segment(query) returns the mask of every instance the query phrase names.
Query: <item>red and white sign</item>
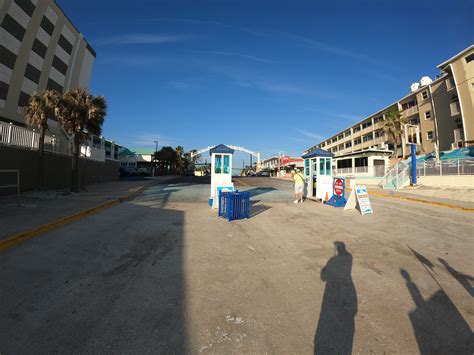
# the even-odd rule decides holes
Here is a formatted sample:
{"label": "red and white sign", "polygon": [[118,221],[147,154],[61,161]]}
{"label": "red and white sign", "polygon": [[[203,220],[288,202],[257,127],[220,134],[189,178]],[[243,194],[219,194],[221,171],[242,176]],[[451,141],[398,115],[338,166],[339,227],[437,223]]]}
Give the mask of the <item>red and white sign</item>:
{"label": "red and white sign", "polygon": [[343,180],[341,179],[335,179],[334,184],[334,194],[337,196],[342,196],[344,191]]}

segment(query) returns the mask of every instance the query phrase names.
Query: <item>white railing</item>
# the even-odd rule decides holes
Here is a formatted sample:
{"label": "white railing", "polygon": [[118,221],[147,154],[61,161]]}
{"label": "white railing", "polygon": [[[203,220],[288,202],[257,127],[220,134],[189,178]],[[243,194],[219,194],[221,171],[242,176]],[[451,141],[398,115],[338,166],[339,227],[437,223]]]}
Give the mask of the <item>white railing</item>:
{"label": "white railing", "polygon": [[429,161],[417,164],[417,176],[432,176],[455,175],[474,175],[474,159],[451,159],[449,160],[433,161]]}
{"label": "white railing", "polygon": [[390,169],[385,175],[382,180],[381,184],[384,189],[395,189],[397,190],[405,186],[409,183],[409,165],[400,162]]}
{"label": "white railing", "polygon": [[[39,149],[39,133],[34,130],[32,130],[10,123],[0,122],[0,145],[4,145],[34,150]],[[60,154],[71,155],[72,153],[72,145],[66,138],[59,138],[54,135],[45,134],[44,149],[49,152]],[[87,146],[81,146],[81,156],[85,157],[92,160],[105,161],[105,150]]]}
{"label": "white railing", "polygon": [[105,150],[83,145],[81,145],[81,156],[85,157],[92,160],[104,162],[105,160]]}
{"label": "white railing", "polygon": [[0,122],[0,144],[11,145],[11,146],[22,147],[32,149],[38,149],[39,141],[39,134],[34,131],[26,129],[22,127],[11,124],[13,123],[8,123]]}

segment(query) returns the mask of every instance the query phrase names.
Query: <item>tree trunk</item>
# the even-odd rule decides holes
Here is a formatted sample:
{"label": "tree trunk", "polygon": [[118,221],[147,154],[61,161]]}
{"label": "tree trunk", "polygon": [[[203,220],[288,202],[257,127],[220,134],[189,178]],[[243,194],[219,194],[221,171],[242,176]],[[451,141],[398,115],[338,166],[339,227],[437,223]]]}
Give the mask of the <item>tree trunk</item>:
{"label": "tree trunk", "polygon": [[39,145],[39,157],[38,161],[37,182],[38,190],[42,190],[44,186],[43,187],[44,171],[44,145],[45,133],[45,129],[42,125],[40,128]]}
{"label": "tree trunk", "polygon": [[78,184],[79,164],[80,142],[79,138],[76,133],[74,137],[74,146],[72,161],[71,182],[71,191],[73,192],[77,192],[79,191]]}

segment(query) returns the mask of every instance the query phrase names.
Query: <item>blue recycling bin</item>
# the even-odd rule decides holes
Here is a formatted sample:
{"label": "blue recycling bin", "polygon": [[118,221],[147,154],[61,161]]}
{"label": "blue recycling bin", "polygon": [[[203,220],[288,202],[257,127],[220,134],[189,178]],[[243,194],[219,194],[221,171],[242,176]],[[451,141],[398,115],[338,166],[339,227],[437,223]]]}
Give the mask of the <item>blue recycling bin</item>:
{"label": "blue recycling bin", "polygon": [[236,191],[224,192],[220,191],[219,194],[219,201],[218,216],[225,218],[229,221],[246,218],[247,220],[250,216],[250,192],[242,192]]}

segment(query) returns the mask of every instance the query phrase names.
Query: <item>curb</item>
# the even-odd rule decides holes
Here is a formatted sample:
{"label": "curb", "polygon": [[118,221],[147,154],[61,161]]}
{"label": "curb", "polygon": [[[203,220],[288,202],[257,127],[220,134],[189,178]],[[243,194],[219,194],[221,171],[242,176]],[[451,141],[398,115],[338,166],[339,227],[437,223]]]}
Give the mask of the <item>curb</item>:
{"label": "curb", "polygon": [[[474,212],[474,208],[465,207],[441,202],[432,201],[421,199],[411,197],[407,197],[393,194],[386,194],[378,192],[368,190],[369,194],[369,195],[373,195],[378,197],[387,198],[392,198],[409,201],[411,202],[422,203],[431,205],[435,206],[448,208],[460,210],[467,212]],[[347,188],[347,191],[351,191],[351,188]]]}
{"label": "curb", "polygon": [[427,204],[435,206],[448,208],[460,210],[467,212],[474,212],[474,208],[465,207],[446,203],[426,200],[415,198],[389,194],[385,194],[377,192],[373,192],[369,191],[369,195],[373,195],[375,196],[388,198],[392,198],[409,201],[414,202]]}
{"label": "curb", "polygon": [[136,190],[136,191],[128,195],[115,199],[107,201],[96,206],[56,220],[52,222],[39,226],[29,230],[12,235],[0,241],[0,252],[10,248],[23,242],[45,233],[48,231],[55,229],[61,226],[69,224],[108,208],[112,207],[121,203],[135,199],[140,194],[152,183],[150,182]]}

